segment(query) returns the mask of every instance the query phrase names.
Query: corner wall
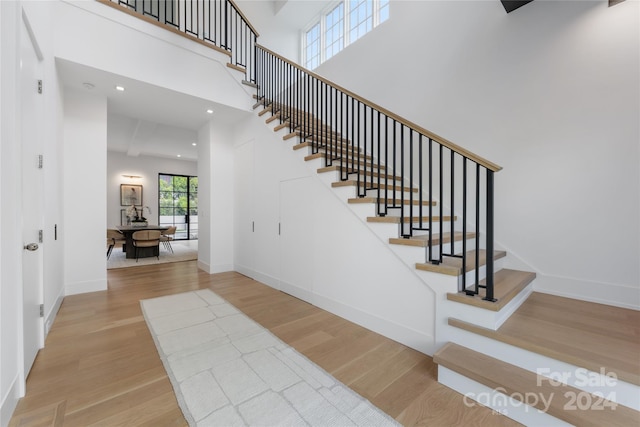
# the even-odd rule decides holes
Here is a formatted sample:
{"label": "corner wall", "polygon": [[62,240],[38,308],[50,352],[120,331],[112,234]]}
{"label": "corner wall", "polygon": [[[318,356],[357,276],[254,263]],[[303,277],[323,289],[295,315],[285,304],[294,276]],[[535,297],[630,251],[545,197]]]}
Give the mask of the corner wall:
{"label": "corner wall", "polygon": [[105,229],[107,210],[105,193],[107,172],[107,99],[69,88],[64,93],[64,171],[63,182],[64,242],[65,266],[64,270],[66,295],[103,290],[107,289],[105,246]]}

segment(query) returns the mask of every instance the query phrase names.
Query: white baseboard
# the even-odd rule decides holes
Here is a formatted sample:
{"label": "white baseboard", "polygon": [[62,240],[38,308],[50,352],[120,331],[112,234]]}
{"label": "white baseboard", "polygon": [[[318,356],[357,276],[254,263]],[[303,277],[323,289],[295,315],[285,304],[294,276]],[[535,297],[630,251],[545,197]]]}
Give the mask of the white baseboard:
{"label": "white baseboard", "polygon": [[61,291],[48,314],[45,317],[45,325],[44,336],[46,337],[48,334],[64,299],[64,295]]}
{"label": "white baseboard", "polygon": [[6,394],[2,398],[2,403],[0,407],[0,426],[4,427],[8,426],[11,418],[20,398],[19,385],[19,377],[17,374],[11,383],[11,385]]}
{"label": "white baseboard", "polygon": [[342,303],[317,294],[305,289],[284,282],[280,282],[280,290],[359,325],[423,353],[431,355],[435,352],[434,337],[427,334],[422,331],[415,330],[388,320],[376,315]]}
{"label": "white baseboard", "polygon": [[65,295],[72,295],[107,290],[107,278],[95,280],[80,282],[70,283],[65,286]]}
{"label": "white baseboard", "polygon": [[210,265],[206,263],[199,260],[197,260],[197,265],[198,269],[200,269],[210,274],[211,274],[210,267]]}
{"label": "white baseboard", "polygon": [[225,272],[234,271],[234,266],[231,264],[216,264],[218,265],[213,265],[209,266],[209,268],[208,272],[211,274],[221,273]]}
{"label": "white baseboard", "polygon": [[534,291],[570,298],[586,301],[636,310],[640,310],[640,288],[607,283],[591,282],[585,280],[538,274],[534,283]]}

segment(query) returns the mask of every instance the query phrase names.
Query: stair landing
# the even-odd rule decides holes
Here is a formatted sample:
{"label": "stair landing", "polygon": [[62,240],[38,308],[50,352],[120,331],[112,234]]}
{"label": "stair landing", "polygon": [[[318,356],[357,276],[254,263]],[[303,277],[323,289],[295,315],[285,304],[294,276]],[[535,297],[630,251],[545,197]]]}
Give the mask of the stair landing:
{"label": "stair landing", "polygon": [[614,373],[619,380],[640,386],[640,311],[622,308],[533,292],[506,322],[495,331],[452,318],[447,321],[450,325],[574,365],[599,373],[603,368],[607,373]]}

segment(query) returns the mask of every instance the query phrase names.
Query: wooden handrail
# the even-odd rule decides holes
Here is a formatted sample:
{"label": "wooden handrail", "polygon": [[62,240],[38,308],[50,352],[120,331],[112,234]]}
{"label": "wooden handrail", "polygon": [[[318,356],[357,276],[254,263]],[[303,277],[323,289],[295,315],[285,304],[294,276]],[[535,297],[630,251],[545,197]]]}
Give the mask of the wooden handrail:
{"label": "wooden handrail", "polygon": [[259,33],[257,31],[252,25],[249,20],[243,13],[236,3],[232,0],[227,0],[228,2],[232,4],[240,16],[242,17],[246,24],[252,31],[255,35],[256,39],[257,38],[259,37]]}
{"label": "wooden handrail", "polygon": [[502,167],[473,153],[442,137],[402,117],[352,92],[309,70],[297,64],[261,45],[256,42],[257,47],[292,66],[301,70],[309,75],[330,86],[367,105],[372,108],[381,112],[397,122],[409,127],[457,153],[481,165],[494,172],[500,171]]}
{"label": "wooden handrail", "polygon": [[192,35],[179,30],[169,25],[163,24],[156,20],[137,12],[131,10],[125,6],[123,6],[110,0],[95,0],[99,3],[106,5],[124,13],[163,29],[170,32],[207,47],[231,57],[231,52],[224,49],[214,44],[200,39]]}

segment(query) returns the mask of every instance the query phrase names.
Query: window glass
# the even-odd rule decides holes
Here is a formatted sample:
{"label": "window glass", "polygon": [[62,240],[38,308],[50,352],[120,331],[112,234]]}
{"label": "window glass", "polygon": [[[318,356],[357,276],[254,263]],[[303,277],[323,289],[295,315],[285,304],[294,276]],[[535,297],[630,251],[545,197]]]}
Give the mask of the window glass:
{"label": "window glass", "polygon": [[306,45],[305,54],[306,62],[305,64],[306,68],[313,69],[319,65],[320,61],[320,23],[316,23],[306,34]]}
{"label": "window glass", "polygon": [[385,21],[389,18],[389,0],[379,0],[379,23],[381,23]]}
{"label": "window glass", "polygon": [[343,49],[344,43],[344,38],[343,34],[344,30],[344,7],[342,2],[326,15],[325,46],[325,61]]}
{"label": "window glass", "polygon": [[304,33],[303,44],[304,66],[309,69],[314,69],[324,61],[329,59],[344,48],[370,31],[377,25],[389,19],[390,11],[390,0],[344,0],[336,5],[331,11],[317,18],[312,27]]}
{"label": "window glass", "polygon": [[373,2],[370,0],[349,0],[349,42],[353,42],[371,30],[373,26]]}

